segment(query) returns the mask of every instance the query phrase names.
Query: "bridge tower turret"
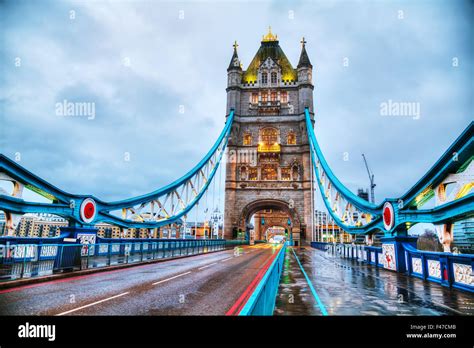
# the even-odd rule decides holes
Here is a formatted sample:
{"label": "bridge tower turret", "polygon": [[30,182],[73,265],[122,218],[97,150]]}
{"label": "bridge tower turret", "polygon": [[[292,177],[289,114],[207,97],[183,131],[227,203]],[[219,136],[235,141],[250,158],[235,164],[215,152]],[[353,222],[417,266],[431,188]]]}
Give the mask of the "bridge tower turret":
{"label": "bridge tower turret", "polygon": [[229,66],[227,70],[228,77],[227,88],[227,114],[229,114],[231,109],[238,110],[240,109],[240,98],[241,90],[240,86],[242,78],[242,69],[240,60],[238,56],[237,49],[238,45],[236,41],[235,41],[233,46],[234,50]]}
{"label": "bridge tower turret", "polygon": [[299,98],[299,107],[301,111],[307,106],[312,113],[313,111],[313,91],[314,87],[312,83],[312,66],[305,48],[306,40],[305,42],[304,36],[301,41],[302,47],[298,65],[297,66],[298,80],[299,84],[298,88]]}

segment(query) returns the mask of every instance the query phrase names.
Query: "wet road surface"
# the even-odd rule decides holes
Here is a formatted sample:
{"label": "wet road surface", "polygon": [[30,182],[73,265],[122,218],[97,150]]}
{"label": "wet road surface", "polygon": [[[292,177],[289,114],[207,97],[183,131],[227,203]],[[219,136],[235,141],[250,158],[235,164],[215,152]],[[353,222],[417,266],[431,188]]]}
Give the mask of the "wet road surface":
{"label": "wet road surface", "polygon": [[[276,302],[274,315],[324,315],[324,311],[329,315],[474,315],[474,296],[468,293],[457,290],[451,290],[434,283],[392,272],[352,260],[342,259],[319,250],[309,248],[289,248],[286,254],[283,272]],[[314,293],[305,277],[305,271],[314,289]],[[292,249],[295,251],[304,271],[300,267]]]}
{"label": "wet road surface", "polygon": [[240,247],[241,252],[237,255],[233,250],[229,250],[118,270],[71,278],[0,291],[0,315],[224,315],[241,296],[263,266],[277,250],[269,245],[260,245]]}

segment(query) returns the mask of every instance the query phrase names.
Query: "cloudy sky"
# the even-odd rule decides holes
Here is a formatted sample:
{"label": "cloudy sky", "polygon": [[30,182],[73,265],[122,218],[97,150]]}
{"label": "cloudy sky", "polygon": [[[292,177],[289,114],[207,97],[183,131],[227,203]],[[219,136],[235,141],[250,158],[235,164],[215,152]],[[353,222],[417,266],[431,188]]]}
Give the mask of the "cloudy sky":
{"label": "cloudy sky", "polygon": [[[196,164],[211,146],[224,125],[226,98],[226,69],[231,58],[233,41],[238,40],[240,57],[245,69],[259,47],[261,38],[270,24],[279,38],[281,46],[295,67],[299,56],[301,36],[306,37],[308,53],[314,67],[316,133],[324,154],[336,175],[352,190],[369,185],[361,153],[366,154],[376,179],[376,200],[399,196],[415,183],[473,119],[473,4],[466,1],[293,1],[175,2],[139,1],[64,1],[46,2],[9,0],[0,2],[0,151],[11,158],[18,157],[20,164],[59,187],[73,193],[90,193],[106,200],[125,198],[151,191],[179,177]],[[57,115],[56,104],[65,101],[95,103],[95,119]],[[420,103],[420,117],[381,116],[380,105],[387,101]]]}

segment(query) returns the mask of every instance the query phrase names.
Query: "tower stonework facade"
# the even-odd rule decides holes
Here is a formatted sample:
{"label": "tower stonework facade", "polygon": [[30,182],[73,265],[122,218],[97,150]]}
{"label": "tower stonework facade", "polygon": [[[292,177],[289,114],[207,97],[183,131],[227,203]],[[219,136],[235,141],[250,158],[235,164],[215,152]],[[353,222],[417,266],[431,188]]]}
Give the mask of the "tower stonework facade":
{"label": "tower stonework facade", "polygon": [[311,241],[313,201],[312,193],[310,154],[306,129],[304,110],[307,106],[313,119],[313,99],[312,66],[306,51],[304,38],[299,61],[295,70],[279,45],[277,37],[270,32],[262,39],[260,48],[246,70],[242,69],[235,42],[233,55],[228,68],[227,105],[227,115],[234,109],[234,120],[228,146],[228,153],[226,166],[224,230],[225,238],[235,238],[238,231],[249,231],[251,217],[258,212],[265,211],[267,215],[272,211],[288,214],[288,225],[283,227],[297,239],[301,238]]}

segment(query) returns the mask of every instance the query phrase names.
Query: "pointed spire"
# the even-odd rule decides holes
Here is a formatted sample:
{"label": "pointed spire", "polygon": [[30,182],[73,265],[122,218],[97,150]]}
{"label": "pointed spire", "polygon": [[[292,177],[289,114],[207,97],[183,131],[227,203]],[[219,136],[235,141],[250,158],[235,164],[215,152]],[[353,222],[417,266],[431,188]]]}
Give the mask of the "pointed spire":
{"label": "pointed spire", "polygon": [[297,68],[306,67],[312,68],[312,66],[305,48],[306,40],[305,42],[304,36],[301,41],[302,46],[302,50],[300,56],[299,62],[297,66]]}
{"label": "pointed spire", "polygon": [[238,45],[236,40],[233,45],[234,50],[233,53],[228,69],[227,69],[228,71],[232,69],[242,69],[241,66],[240,60],[238,56],[237,49]]}

